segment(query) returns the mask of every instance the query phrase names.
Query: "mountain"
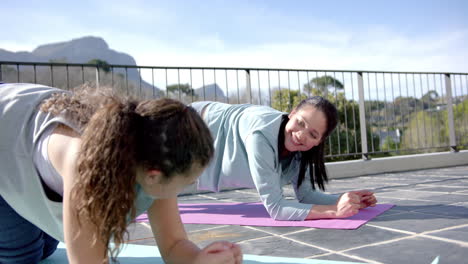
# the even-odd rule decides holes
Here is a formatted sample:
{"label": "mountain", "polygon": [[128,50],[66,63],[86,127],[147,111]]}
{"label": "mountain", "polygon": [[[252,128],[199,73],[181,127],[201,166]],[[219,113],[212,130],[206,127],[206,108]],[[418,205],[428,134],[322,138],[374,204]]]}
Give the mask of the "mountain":
{"label": "mountain", "polygon": [[134,58],[127,54],[110,49],[107,43],[101,37],[96,37],[88,36],[64,42],[41,45],[31,52],[19,51],[21,52],[11,52],[0,48],[0,60],[9,61],[34,62],[45,62],[56,61],[72,63],[86,63],[93,59],[100,59],[106,61],[110,64],[131,65],[136,65]]}
{"label": "mountain", "polygon": [[[136,65],[135,59],[130,55],[110,49],[107,43],[102,38],[98,37],[88,36],[64,42],[41,45],[31,52],[19,51],[21,52],[11,52],[0,48],[0,61],[36,62],[56,62],[85,64],[94,59],[97,59],[105,61],[109,64],[120,65]],[[136,68],[128,68],[126,73],[125,68],[114,68],[112,72],[120,74],[123,76],[127,74],[129,80],[140,81],[140,74]],[[152,86],[142,80],[142,86],[146,89],[151,89]]]}
{"label": "mountain", "polygon": [[194,89],[195,96],[196,94],[200,100],[219,101],[223,102],[227,100],[227,98],[224,93],[224,91],[217,85],[219,84],[213,83],[215,84],[206,85],[199,88]]}

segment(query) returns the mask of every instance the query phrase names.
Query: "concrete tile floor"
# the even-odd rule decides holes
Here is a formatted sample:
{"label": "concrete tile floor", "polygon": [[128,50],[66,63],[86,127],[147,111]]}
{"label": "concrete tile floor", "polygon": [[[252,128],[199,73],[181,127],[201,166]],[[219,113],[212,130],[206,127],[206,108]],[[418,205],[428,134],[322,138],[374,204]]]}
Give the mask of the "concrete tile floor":
{"label": "concrete tile floor", "polygon": [[[228,240],[240,244],[244,253],[250,254],[370,263],[393,263],[430,264],[435,257],[440,256],[440,263],[460,264],[468,262],[468,165],[456,167],[383,174],[342,179],[330,180],[327,191],[331,193],[339,193],[350,190],[365,189],[373,190],[380,202],[397,204],[393,208],[356,230],[331,230],[296,227],[261,227],[218,225],[200,225],[186,224],[186,229],[191,239],[201,247],[217,240]],[[219,193],[209,193],[186,195],[180,197],[181,203],[238,202],[254,202],[259,200],[255,190],[242,189],[226,191]],[[127,243],[149,245],[156,245],[149,226],[145,223],[134,223],[129,227],[130,239]],[[286,186],[285,195],[293,195],[291,187]]]}

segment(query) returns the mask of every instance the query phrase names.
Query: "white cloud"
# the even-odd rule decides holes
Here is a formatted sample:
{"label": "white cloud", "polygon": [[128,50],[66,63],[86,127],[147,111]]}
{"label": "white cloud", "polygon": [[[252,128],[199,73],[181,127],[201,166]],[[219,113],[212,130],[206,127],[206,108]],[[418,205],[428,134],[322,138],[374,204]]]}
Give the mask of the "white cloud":
{"label": "white cloud", "polygon": [[468,48],[458,44],[468,41],[468,32],[448,32],[443,35],[420,38],[411,38],[396,34],[390,35],[370,32],[352,41],[350,36],[344,36],[348,41],[342,41],[335,34],[322,35],[321,39],[329,40],[327,44],[318,41],[314,44],[297,41],[290,41],[286,43],[274,43],[266,45],[248,47],[235,51],[225,49],[221,52],[224,46],[223,41],[217,38],[198,43],[205,45],[211,45],[214,52],[204,52],[193,49],[189,46],[185,50],[175,49],[169,46],[161,45],[156,49],[148,50],[141,54],[133,54],[136,58],[138,64],[146,65],[195,66],[214,67],[212,66],[285,68],[330,69],[394,71],[467,71],[468,63],[462,58],[468,56]]}

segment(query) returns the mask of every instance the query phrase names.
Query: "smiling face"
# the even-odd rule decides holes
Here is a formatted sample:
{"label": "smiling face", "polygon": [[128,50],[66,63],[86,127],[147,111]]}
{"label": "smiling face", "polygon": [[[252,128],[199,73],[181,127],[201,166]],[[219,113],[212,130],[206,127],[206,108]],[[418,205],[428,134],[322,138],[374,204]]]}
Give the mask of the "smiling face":
{"label": "smiling face", "polygon": [[324,113],[313,106],[309,105],[305,105],[298,110],[293,110],[289,115],[289,120],[285,128],[285,139],[284,144],[286,149],[291,152],[300,151],[307,151],[320,144],[323,136],[326,132],[327,121]]}

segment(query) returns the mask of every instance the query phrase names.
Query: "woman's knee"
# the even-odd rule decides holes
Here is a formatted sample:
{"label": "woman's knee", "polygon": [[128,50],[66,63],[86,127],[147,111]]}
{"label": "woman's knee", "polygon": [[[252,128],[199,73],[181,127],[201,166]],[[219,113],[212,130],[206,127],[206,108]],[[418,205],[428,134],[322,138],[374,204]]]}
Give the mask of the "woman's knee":
{"label": "woman's knee", "polygon": [[57,248],[59,242],[46,234],[42,232],[38,238],[32,240],[26,241],[17,240],[12,243],[8,244],[0,244],[0,264],[8,264],[13,263],[20,264],[24,263],[25,264],[37,263],[53,254]]}
{"label": "woman's knee", "polygon": [[0,222],[0,264],[19,263],[36,263],[53,253],[57,247],[58,241],[46,234],[40,229],[16,213],[0,196],[0,215],[2,215]]}

